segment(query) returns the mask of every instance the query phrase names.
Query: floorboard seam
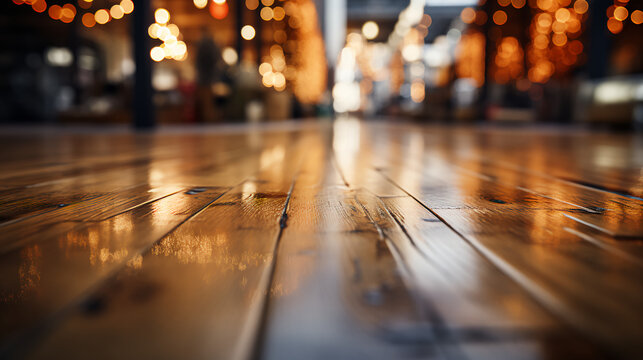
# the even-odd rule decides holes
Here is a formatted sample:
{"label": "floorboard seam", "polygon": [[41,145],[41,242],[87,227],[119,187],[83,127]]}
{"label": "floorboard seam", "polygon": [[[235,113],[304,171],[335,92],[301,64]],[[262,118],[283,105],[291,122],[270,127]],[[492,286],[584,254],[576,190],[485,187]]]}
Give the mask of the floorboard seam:
{"label": "floorboard seam", "polygon": [[[85,302],[99,289],[114,279],[127,265],[127,261],[123,261],[122,266],[116,268],[106,275],[105,278],[92,286],[83,294],[79,295],[77,299],[45,318],[42,323],[18,335],[12,340],[4,344],[0,350],[0,358],[23,358],[29,351],[29,344],[37,343],[46,333],[52,329],[68,315]],[[154,246],[189,220],[201,213],[211,205],[222,197],[236,186],[232,186],[220,194],[189,216],[180,222],[157,239],[141,250],[133,254],[130,259],[138,255],[144,255]]]}
{"label": "floorboard seam", "polygon": [[413,195],[407,191],[381,171],[380,173],[385,179],[406,193],[428,211],[435,216],[468,244],[471,246],[494,266],[511,279],[545,309],[557,317],[577,331],[591,337],[593,335],[584,329],[583,323],[581,318],[569,312],[564,304],[559,301],[549,292],[540,286],[530,280],[521,272],[512,265],[505,261],[474,239],[471,239],[465,236],[457,230],[442,217]]}
{"label": "floorboard seam", "polygon": [[261,359],[263,355],[263,351],[265,344],[268,320],[268,315],[270,303],[270,289],[274,280],[277,264],[277,259],[279,247],[284,230],[287,226],[288,211],[292,195],[299,173],[298,171],[293,178],[279,221],[279,229],[272,252],[273,254],[269,269],[265,274],[263,279],[261,288],[265,289],[265,294],[263,298],[263,302],[256,308],[258,312],[252,320],[245,326],[241,336],[244,338],[238,342],[233,356],[233,360]]}
{"label": "floorboard seam", "polygon": [[[446,353],[449,358],[460,359],[465,359],[466,357],[459,347],[460,341],[459,336],[457,336],[447,324],[435,306],[431,304],[423,306],[427,308],[427,315],[429,320],[434,323],[431,327],[436,334],[436,339],[443,344],[453,344],[456,349],[447,349]],[[395,222],[412,245],[415,250],[420,254],[423,259],[428,261],[427,255],[422,252],[406,229],[392,213],[383,201],[381,205],[388,215]],[[418,293],[418,299],[421,304],[428,302],[428,300],[423,300]],[[414,282],[419,281],[411,272],[410,274]],[[399,251],[396,245],[395,247],[396,251]],[[394,243],[391,239],[390,243]]]}

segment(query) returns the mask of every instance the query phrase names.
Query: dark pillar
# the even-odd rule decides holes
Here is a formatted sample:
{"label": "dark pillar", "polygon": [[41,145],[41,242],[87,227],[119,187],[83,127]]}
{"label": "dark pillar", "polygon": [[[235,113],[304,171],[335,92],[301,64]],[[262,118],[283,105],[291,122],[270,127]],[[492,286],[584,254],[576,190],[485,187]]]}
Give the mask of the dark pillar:
{"label": "dark pillar", "polygon": [[80,16],[75,16],[70,29],[70,48],[73,55],[72,70],[71,78],[72,86],[74,90],[74,104],[79,105],[82,103],[81,98],[83,95],[81,91],[80,83],[78,73],[79,75],[79,64],[78,60],[79,56],[80,41],[79,32],[80,20]]}
{"label": "dark pillar", "polygon": [[260,16],[260,10],[262,7],[261,5],[254,13],[254,17],[253,19],[256,32],[254,41],[256,49],[257,55],[257,62],[259,65],[262,61],[261,59],[262,43],[263,43],[262,38],[262,28],[264,25],[264,23]]}
{"label": "dark pillar", "polygon": [[611,39],[612,35],[607,28],[606,22],[607,22],[606,12],[608,8],[614,2],[606,0],[593,0],[589,9],[589,36],[586,68],[589,79],[595,79],[604,77],[608,75],[607,73]]}
{"label": "dark pillar", "polygon": [[152,16],[150,4],[150,0],[138,0],[136,3],[136,8],[133,14],[133,28],[132,26],[134,50],[133,50],[136,67],[133,101],[133,124],[136,129],[152,129],[155,125],[155,111],[153,103],[152,74],[152,61],[150,57],[150,39],[148,35],[147,29],[152,22]]}
{"label": "dark pillar", "polygon": [[481,30],[483,33],[485,38],[484,51],[484,82],[478,100],[478,118],[481,120],[486,120],[487,114],[487,107],[489,103],[489,98],[491,78],[490,66],[492,65],[492,54],[494,51],[495,42],[492,41],[491,31],[494,25],[492,20],[493,12],[492,13],[493,8],[490,1],[488,1],[480,7],[487,15],[487,20]]}
{"label": "dark pillar", "polygon": [[235,6],[236,26],[237,30],[235,40],[236,38],[236,50],[240,61],[242,57],[243,43],[243,40],[241,36],[241,29],[244,25],[243,21],[243,17],[244,1],[242,0],[235,0]]}

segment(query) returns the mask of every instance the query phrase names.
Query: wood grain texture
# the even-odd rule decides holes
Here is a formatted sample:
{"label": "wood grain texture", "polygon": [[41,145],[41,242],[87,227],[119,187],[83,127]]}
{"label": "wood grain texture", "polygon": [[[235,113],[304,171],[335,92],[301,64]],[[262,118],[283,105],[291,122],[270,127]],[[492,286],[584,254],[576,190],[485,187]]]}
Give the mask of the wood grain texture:
{"label": "wood grain texture", "polygon": [[442,356],[430,333],[422,334],[427,328],[426,319],[414,301],[397,272],[397,267],[392,255],[379,236],[376,228],[350,191],[344,186],[332,167],[323,166],[323,157],[304,167],[296,182],[288,211],[288,221],[281,238],[277,256],[277,260],[260,352],[267,359],[294,359],[298,358],[325,359],[399,358],[411,354],[428,357]]}
{"label": "wood grain texture", "polygon": [[[122,356],[135,357],[210,359],[245,359],[253,348],[271,272],[275,249],[280,231],[280,222],[292,183],[308,153],[302,151],[306,139],[302,139],[285,148],[282,162],[265,167],[255,174],[254,167],[246,168],[248,180],[233,188],[138,256],[136,263],[120,271],[113,280],[87,301],[101,303],[100,309],[87,309],[87,304],[81,304],[53,331],[46,336],[38,350],[30,354],[29,358],[47,358],[52,353],[71,353],[74,358],[83,359],[88,357],[106,359]],[[95,354],[96,340],[109,337],[113,346],[99,354]]]}
{"label": "wood grain texture", "polygon": [[220,196],[225,190],[214,188],[193,195],[181,192],[106,220],[95,223],[76,223],[62,222],[51,226],[57,229],[51,233],[1,256],[0,269],[3,278],[1,310],[2,314],[1,334],[5,347],[30,335],[30,330],[37,328],[37,324],[47,325],[47,321],[83,296],[87,296],[104,280],[112,275],[114,271],[125,266],[135,266],[142,252],[154,242]]}
{"label": "wood grain texture", "polygon": [[395,121],[369,122],[349,118],[332,121],[210,128],[141,134],[61,130],[49,134],[32,130],[0,137],[0,209],[0,358],[66,358],[385,359],[494,359],[503,358],[564,359],[639,358],[643,356],[643,198],[643,144],[639,136],[585,131],[428,126]]}

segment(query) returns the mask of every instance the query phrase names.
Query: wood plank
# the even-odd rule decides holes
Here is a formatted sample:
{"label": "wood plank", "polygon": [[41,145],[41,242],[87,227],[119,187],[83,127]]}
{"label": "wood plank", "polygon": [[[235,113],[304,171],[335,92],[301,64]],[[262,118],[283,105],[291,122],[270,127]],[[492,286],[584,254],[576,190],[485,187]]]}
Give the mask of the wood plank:
{"label": "wood plank", "polygon": [[643,225],[640,220],[643,216],[643,201],[620,195],[610,192],[584,186],[534,171],[503,163],[496,165],[496,161],[485,159],[457,165],[453,165],[456,171],[471,171],[479,176],[485,177],[492,181],[511,186],[548,198],[552,198],[568,203],[579,204],[581,208],[569,217],[613,237],[621,239],[643,239]]}
{"label": "wood plank", "polygon": [[[406,170],[394,169],[380,160],[380,167],[390,172],[412,171],[423,173],[423,180],[416,175],[409,176],[417,180],[412,185],[408,180],[406,186],[416,189],[420,186],[434,193],[432,208],[443,208],[460,206],[505,209],[516,203],[530,208],[559,209],[567,212],[569,218],[585,226],[591,227],[617,239],[632,240],[643,239],[643,227],[640,220],[643,215],[643,202],[603,191],[585,188],[554,178],[542,178],[531,172],[526,176],[514,171],[498,170],[486,163],[494,161],[477,162],[465,161],[466,165],[459,165],[458,161],[450,163],[440,159],[431,158],[427,166],[422,165],[422,161],[404,163]],[[480,183],[483,187],[485,194],[467,192],[467,189],[475,189]],[[461,186],[453,186],[456,181]]]}
{"label": "wood plank", "polygon": [[471,328],[508,329],[533,332],[544,331],[559,326],[556,320],[529,297],[526,292],[479,254],[474,249],[443,223],[410,197],[386,198],[378,201],[363,194],[360,198],[386,235],[400,252],[403,259],[414,275],[416,285],[428,302],[434,303],[439,312],[452,328]]}
{"label": "wood plank", "polygon": [[[178,191],[182,187],[175,185],[154,185],[158,183],[167,184],[170,179],[186,183],[200,181],[207,187],[233,185],[238,184],[251,173],[255,167],[263,168],[269,166],[269,162],[262,162],[258,159],[260,155],[268,151],[274,151],[273,147],[262,152],[256,151],[246,153],[242,156],[229,158],[217,156],[212,164],[211,159],[204,159],[200,165],[198,163],[191,165],[192,172],[185,169],[170,169],[164,170],[164,176],[158,176],[147,184],[100,196],[63,207],[58,207],[51,211],[42,211],[31,216],[17,219],[23,221],[17,221],[0,226],[4,230],[0,235],[0,253],[14,249],[35,239],[39,239],[41,232],[67,231],[70,226],[62,226],[52,227],[52,225],[62,222],[73,221],[98,221]],[[149,178],[148,172],[153,170],[142,168],[143,172],[133,178],[138,180],[142,176]],[[103,187],[108,184],[119,187],[124,185],[114,185],[112,181],[98,186]]]}
{"label": "wood plank", "polygon": [[431,328],[398,274],[398,269],[393,256],[379,237],[375,227],[336,173],[320,162],[312,162],[303,170],[296,183],[288,210],[288,222],[281,238],[260,350],[261,357],[268,359],[301,358],[313,359],[404,358],[412,354],[430,357],[443,356],[434,345]]}
{"label": "wood plank", "polygon": [[[115,357],[134,357],[138,354],[148,357],[204,359],[220,358],[235,359],[238,352],[252,343],[242,336],[246,326],[260,306],[266,290],[261,288],[263,276],[269,269],[279,230],[279,220],[286,198],[289,184],[273,184],[260,180],[247,182],[226,194],[198,215],[164,238],[139,259],[136,267],[121,271],[115,280],[92,295],[90,301],[102,304],[98,311],[88,310],[86,305],[77,308],[38,345],[31,358],[47,358],[52,354],[72,354],[77,358],[111,359]],[[105,337],[110,337],[111,347],[97,354],[95,350]]]}
{"label": "wood plank", "polygon": [[[23,186],[86,173],[97,173],[114,169],[145,164],[156,157],[163,158],[172,154],[176,150],[170,145],[164,149],[151,149],[141,145],[136,151],[130,151],[127,147],[123,148],[123,144],[120,139],[107,136],[98,140],[103,143],[101,152],[92,155],[91,151],[97,148],[96,144],[86,143],[77,144],[78,150],[65,153],[57,154],[54,149],[53,154],[48,154],[44,162],[32,164],[28,163],[23,165],[24,169],[5,169],[0,177],[3,183],[18,186]],[[45,147],[45,151],[50,150],[59,143],[74,147],[69,141],[53,141]],[[76,137],[71,140],[84,140],[80,137]],[[129,142],[135,142],[134,138],[130,137]],[[112,148],[117,150],[111,152]]]}
{"label": "wood plank", "polygon": [[[254,180],[246,181],[225,194],[138,257],[136,263],[114,275],[114,280],[96,290],[87,301],[75,307],[35,346],[30,358],[48,358],[51,354],[109,359],[120,356],[133,357],[143,354],[147,357],[244,359],[252,351],[255,336],[269,284],[276,242],[280,231],[280,221],[292,181],[306,153],[302,149],[306,142],[304,137],[285,150],[283,162],[258,162],[259,171]],[[110,337],[111,349],[97,354],[95,350],[96,342],[106,337]],[[101,303],[100,309],[88,308],[88,304]],[[240,166],[247,171],[255,166]],[[276,154],[271,147],[266,154]]]}
{"label": "wood plank", "polygon": [[[0,192],[0,220],[9,221],[32,216],[38,213],[54,210],[61,205],[68,205],[105,196],[140,185],[162,186],[170,182],[174,184],[193,184],[194,177],[207,173],[211,175],[213,170],[225,168],[226,163],[237,162],[246,157],[255,155],[256,151],[226,149],[226,151],[217,152],[215,156],[199,156],[199,160],[174,159],[161,161],[149,159],[141,164],[111,168],[104,171],[87,171],[75,176],[70,176],[26,186],[10,189]],[[220,186],[229,184],[211,184],[212,180],[218,178],[210,176],[210,181],[206,183],[195,182],[201,185]]]}
{"label": "wood plank", "polygon": [[[423,126],[341,120],[328,124],[264,131],[248,128],[243,131],[136,135],[130,134],[3,137],[0,165],[0,217],[16,222],[0,225],[0,358],[29,354],[33,358],[67,357],[254,358],[547,358],[552,359],[639,358],[642,353],[643,277],[642,201],[632,196],[642,192],[640,146],[631,135]],[[257,173],[252,178],[215,200],[216,195]],[[300,163],[304,167],[290,188]],[[208,192],[185,192],[203,186]]]}
{"label": "wood plank", "polygon": [[[112,170],[154,164],[157,169],[164,169],[163,163],[168,163],[169,168],[176,167],[170,164],[193,163],[196,158],[200,162],[227,153],[254,151],[264,141],[271,141],[298,129],[285,127],[263,132],[261,128],[257,129],[239,130],[235,132],[199,132],[183,134],[159,133],[151,135],[96,133],[70,133],[65,135],[25,136],[20,141],[12,142],[10,161],[0,162],[0,181],[5,185],[21,186],[50,184],[66,178],[112,171]],[[0,138],[8,141],[13,138],[3,138],[0,134]],[[17,164],[18,170],[11,164]]]}
{"label": "wood plank", "polygon": [[68,223],[73,227],[73,222],[82,222],[101,221],[132,209],[155,201],[176,193],[190,190],[176,185],[165,186],[151,189],[147,184],[111,194],[100,196],[63,207],[59,207],[51,211],[43,211],[26,218],[0,226],[0,255],[22,247],[29,243],[41,241],[45,237],[55,235],[59,231],[66,232],[69,226],[55,226],[61,223]]}
{"label": "wood plank", "polygon": [[[640,334],[637,329],[643,319],[637,304],[643,303],[640,277],[630,277],[631,273],[640,271],[637,264],[622,261],[618,256],[599,248],[568,232],[563,228],[575,226],[559,210],[532,206],[526,201],[503,210],[494,205],[487,208],[479,208],[480,201],[474,199],[496,191],[494,183],[486,187],[478,183],[467,187],[474,190],[473,197],[462,197],[463,205],[454,208],[434,207],[432,200],[441,195],[425,185],[409,192],[436,215],[464,237],[479,251],[522,286],[550,310],[589,335],[626,354],[640,352]],[[387,174],[403,188],[406,180],[394,174]],[[608,329],[603,324],[618,318],[618,323]]]}
{"label": "wood plank", "polygon": [[[596,272],[605,271],[604,263],[625,262],[616,270],[611,266],[609,272],[616,281],[608,282],[604,273],[601,281],[592,279],[589,283],[604,282],[605,290],[615,288],[624,295],[631,296],[632,287],[637,288],[640,278],[634,279],[627,275],[638,271],[640,263],[636,257],[628,254],[620,247],[597,238],[587,240],[586,231],[571,221],[557,220],[541,221],[566,211],[573,214],[578,213],[579,204],[556,197],[538,193],[526,188],[519,188],[510,183],[501,184],[494,178],[458,166],[457,154],[446,151],[436,153],[432,146],[425,148],[426,139],[401,131],[399,135],[390,132],[382,139],[382,131],[376,134],[381,140],[375,141],[364,136],[360,137],[362,156],[370,151],[368,147],[370,143],[377,143],[380,148],[389,150],[381,156],[373,158],[373,163],[405,189],[423,201],[437,213],[452,212],[454,217],[458,214],[467,213],[473,219],[467,223],[469,228],[479,229],[482,235],[493,239],[495,228],[484,231],[487,224],[499,224],[497,232],[507,231],[514,241],[539,241],[545,245],[548,237],[575,244],[584,241],[579,250],[577,245],[571,245],[554,263],[559,266],[565,263],[582,262],[581,268],[601,265]],[[560,304],[551,304],[550,292],[556,293],[561,289],[541,288],[533,289],[533,282],[520,285],[532,288],[529,293],[538,292],[538,301],[558,308]],[[633,305],[640,300],[640,295],[634,295],[634,301],[621,305],[629,310],[621,311],[613,300],[609,308],[620,313],[639,316]],[[512,227],[524,228],[538,212],[540,221],[537,225],[512,233]],[[561,273],[565,274],[564,269],[554,270],[541,266],[540,273],[552,272],[551,276]],[[593,304],[594,299],[587,297],[583,301],[597,307],[593,310],[599,312],[600,305]],[[474,217],[479,213],[496,213],[492,219],[486,219],[482,216]],[[515,213],[526,213],[521,221],[513,221]],[[393,197],[383,202],[394,203],[404,198]],[[498,246],[508,241],[502,236],[498,236]],[[557,232],[551,232],[551,224],[560,226]],[[519,272],[513,272],[514,280],[524,275]],[[424,237],[429,231],[416,231]],[[578,285],[574,291],[583,290],[583,285]],[[586,296],[592,291],[585,286]],[[580,239],[576,232],[580,232],[584,239]],[[540,229],[530,234],[529,229]],[[570,277],[578,276],[578,272],[572,273]],[[499,266],[504,271],[508,270],[506,266]],[[634,354],[639,350],[629,348]],[[400,217],[408,222],[405,214]],[[532,256],[531,262],[539,261]],[[579,329],[585,326],[576,323]],[[507,250],[506,255],[510,255],[511,250]],[[621,331],[628,332],[625,326]],[[515,261],[516,267],[521,262]],[[633,328],[630,333],[637,333]],[[602,340],[604,345],[609,341]],[[631,326],[636,322],[630,321]],[[341,159],[342,154],[336,156]],[[529,273],[527,279],[533,274]]]}
{"label": "wood plank", "polygon": [[48,235],[44,233],[40,240],[0,256],[0,273],[2,277],[0,311],[0,339],[4,351],[12,350],[15,345],[32,335],[37,326],[44,326],[52,317],[83,296],[127,263],[135,264],[141,252],[170,231],[220,196],[226,190],[215,188],[196,194],[178,193],[97,223],[76,223],[74,227],[62,222],[51,227],[63,227],[65,232]]}
{"label": "wood plank", "polygon": [[[536,302],[529,293],[507,276],[448,227],[400,189],[389,189],[393,184],[374,172],[371,162],[396,172],[416,189],[424,186],[422,177],[418,177],[407,165],[419,163],[414,161],[423,154],[422,142],[412,138],[399,147],[391,147],[388,140],[380,131],[372,136],[381,138],[374,140],[368,136],[368,128],[364,128],[361,137],[354,133],[350,138],[360,140],[360,150],[355,153],[350,142],[334,147],[338,161],[350,186],[368,189],[358,192],[358,200],[363,204],[389,243],[390,251],[399,252],[399,264],[408,268],[407,281],[410,287],[416,291],[433,317],[437,318],[441,343],[457,346],[462,357],[482,342],[489,353],[499,358],[514,341],[529,344],[531,350],[528,354],[548,352],[564,343],[567,351],[557,351],[553,357],[565,359],[570,358],[600,358],[600,355],[587,354],[587,349],[596,352],[596,348],[572,331]],[[432,201],[437,201],[446,208],[463,206],[462,197],[467,197],[469,207],[480,208],[502,205],[498,202],[487,201],[513,193],[510,188],[501,189],[484,199],[450,189],[454,184],[448,179],[443,180],[438,177],[437,182],[431,181],[431,188],[445,190],[446,194],[438,191],[432,192]],[[536,205],[555,209],[562,204],[550,200]],[[387,150],[380,155],[375,155],[372,147],[376,143],[379,150]],[[369,193],[380,195],[378,199]],[[442,165],[437,172],[442,173]]]}
{"label": "wood plank", "polygon": [[628,134],[620,134],[612,132],[586,131],[579,129],[554,129],[544,130],[531,128],[475,127],[423,126],[405,124],[401,126],[387,123],[369,125],[380,137],[384,132],[394,147],[408,145],[408,140],[420,134],[427,154],[447,156],[451,162],[455,162],[461,157],[478,157],[503,161],[514,166],[527,166],[532,170],[537,170],[562,179],[635,196],[643,197],[643,184],[640,180],[640,153],[643,149],[640,141]]}

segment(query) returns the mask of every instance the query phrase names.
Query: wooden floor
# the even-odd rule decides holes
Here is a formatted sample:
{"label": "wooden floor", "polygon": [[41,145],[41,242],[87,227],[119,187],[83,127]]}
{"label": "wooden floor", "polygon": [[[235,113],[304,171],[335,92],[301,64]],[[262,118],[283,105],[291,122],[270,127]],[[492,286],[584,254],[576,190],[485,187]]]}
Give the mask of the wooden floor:
{"label": "wooden floor", "polygon": [[54,359],[558,359],[643,358],[643,137],[634,135],[595,133],[585,131],[422,126],[344,119],[333,122],[287,123],[264,127],[229,126],[134,135],[127,132],[4,130],[0,136],[0,358]]}

